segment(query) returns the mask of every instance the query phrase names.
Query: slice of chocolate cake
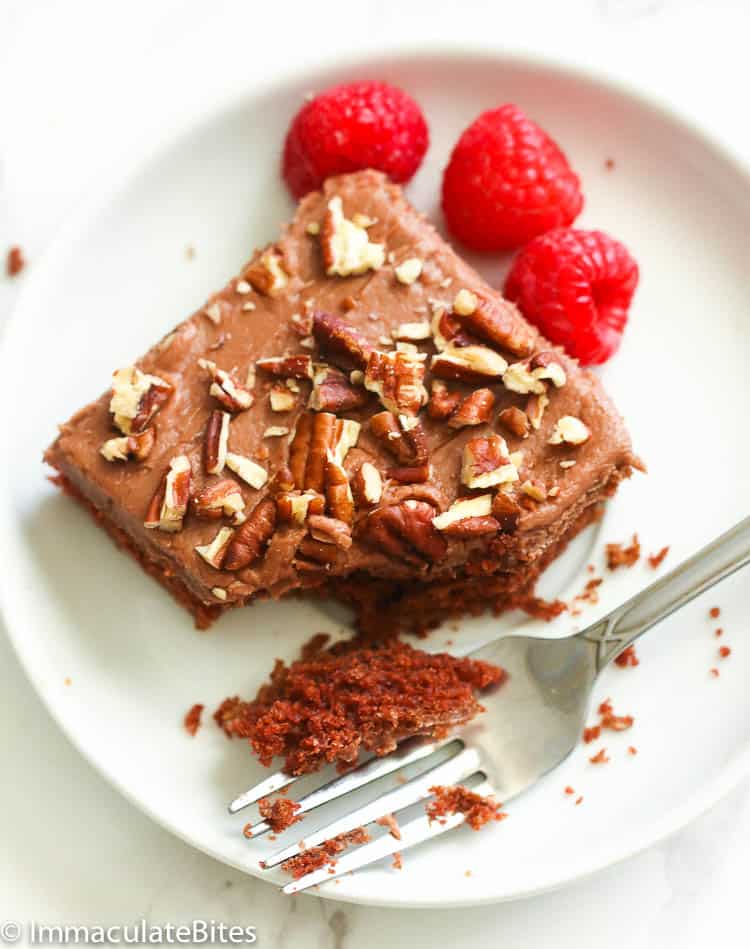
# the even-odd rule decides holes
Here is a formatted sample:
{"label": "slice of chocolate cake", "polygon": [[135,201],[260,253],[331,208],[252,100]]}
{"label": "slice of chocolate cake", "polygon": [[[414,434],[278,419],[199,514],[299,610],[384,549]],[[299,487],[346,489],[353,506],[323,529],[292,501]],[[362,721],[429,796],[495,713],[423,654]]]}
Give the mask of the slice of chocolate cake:
{"label": "slice of chocolate cake", "polygon": [[344,599],[358,606],[361,625],[373,633],[395,622],[419,628],[449,614],[512,606],[528,595],[539,572],[589,520],[636,463],[624,425],[596,378],[549,344],[459,257],[383,175],[368,171],[330,179],[322,192],[307,196],[279,241],[259,252],[232,282],[134,364],[115,373],[111,390],[71,418],[45,456],[66,488],[91,506],[102,524],[206,624],[222,610],[306,588]]}

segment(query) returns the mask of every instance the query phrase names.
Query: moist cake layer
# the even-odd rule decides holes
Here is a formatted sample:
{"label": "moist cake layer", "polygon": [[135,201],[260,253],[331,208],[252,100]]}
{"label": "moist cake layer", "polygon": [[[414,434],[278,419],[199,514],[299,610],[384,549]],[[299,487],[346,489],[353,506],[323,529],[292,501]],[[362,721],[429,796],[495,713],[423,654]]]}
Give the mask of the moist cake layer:
{"label": "moist cake layer", "polygon": [[635,461],[623,423],[595,377],[550,345],[468,266],[380,173],[364,172],[328,180],[323,192],[307,196],[279,241],[255,255],[239,276],[127,370],[117,374],[113,388],[66,423],[45,456],[111,527],[123,532],[142,560],[185,588],[193,602],[219,609],[312,586],[341,587],[347,577],[424,586],[495,574],[514,591],[581,518],[628,473]]}

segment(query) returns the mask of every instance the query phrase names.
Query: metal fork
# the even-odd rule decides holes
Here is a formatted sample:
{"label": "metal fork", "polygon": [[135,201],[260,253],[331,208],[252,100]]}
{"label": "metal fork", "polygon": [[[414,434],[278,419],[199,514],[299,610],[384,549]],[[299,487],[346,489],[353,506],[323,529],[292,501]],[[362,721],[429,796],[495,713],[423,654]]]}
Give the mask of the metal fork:
{"label": "metal fork", "polygon": [[[563,639],[533,638],[511,634],[472,651],[468,655],[503,666],[509,675],[499,688],[481,697],[486,710],[477,720],[462,728],[457,736],[438,741],[406,740],[387,757],[374,757],[299,799],[301,815],[407,766],[422,761],[427,768],[411,780],[383,794],[304,838],[305,850],[392,813],[399,819],[399,812],[430,797],[430,786],[461,784],[505,802],[529,788],[570,754],[581,735],[595,679],[607,664],[651,627],[750,561],[750,516],[685,562],[581,632]],[[370,864],[389,855],[440,835],[464,823],[460,812],[432,824],[422,809],[415,817],[408,814],[400,825],[400,841],[387,832],[336,860],[334,868],[324,867],[284,886],[284,893],[295,893]],[[232,814],[267,795],[295,782],[297,777],[279,771],[235,799],[228,807]],[[266,859],[262,865],[268,869],[302,852],[300,845],[293,843]],[[262,821],[251,828],[253,839],[269,830],[268,824]]]}

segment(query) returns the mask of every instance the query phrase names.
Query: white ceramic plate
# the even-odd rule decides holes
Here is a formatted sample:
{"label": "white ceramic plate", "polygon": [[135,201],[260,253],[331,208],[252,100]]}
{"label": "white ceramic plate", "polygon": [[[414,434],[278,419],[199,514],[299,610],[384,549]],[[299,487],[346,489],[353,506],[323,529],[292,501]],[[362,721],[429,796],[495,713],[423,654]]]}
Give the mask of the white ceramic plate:
{"label": "white ceramic plate", "polygon": [[[3,548],[2,601],[10,636],[40,695],[71,739],[114,785],[164,826],[216,858],[260,876],[256,861],[272,844],[248,844],[239,832],[247,817],[228,818],[223,804],[263,774],[242,743],[228,743],[210,721],[209,713],[226,694],[252,694],[277,655],[289,658],[312,632],[337,629],[329,611],[308,603],[265,604],[231,614],[206,635],[195,632],[188,617],[95,527],[87,515],[45,482],[40,457],[58,422],[107,386],[112,369],[133,359],[223,282],[293,212],[277,172],[278,151],[288,120],[308,90],[357,75],[386,77],[408,88],[426,108],[433,139],[426,163],[409,189],[416,206],[435,214],[441,170],[459,131],[483,109],[509,100],[520,104],[561,142],[583,179],[587,202],[580,226],[602,227],[626,242],[642,264],[642,280],[623,349],[603,374],[651,471],[623,487],[602,524],[585,534],[545,579],[545,592],[569,596],[582,589],[591,560],[601,569],[603,543],[639,532],[647,552],[670,543],[672,565],[747,512],[746,483],[750,454],[745,432],[750,346],[746,237],[750,227],[750,183],[745,173],[698,132],[627,91],[579,74],[509,58],[424,54],[317,73],[235,97],[155,148],[102,200],[72,221],[30,279],[5,339],[0,377],[4,458],[0,521]],[[403,872],[380,866],[322,887],[320,894],[364,903],[447,906],[514,898],[563,884],[621,859],[679,827],[717,799],[748,769],[750,721],[745,683],[750,675],[750,654],[740,638],[747,578],[738,575],[709,598],[720,603],[732,659],[720,664],[705,598],[665,623],[639,646],[642,663],[636,670],[609,669],[597,692],[637,718],[632,732],[606,738],[611,764],[594,767],[584,746],[534,790],[508,805],[510,819],[477,835],[466,829],[406,854]],[[560,634],[615,604],[653,578],[648,566],[608,576],[599,606],[554,625]],[[541,625],[516,616],[467,623],[435,634],[434,645],[524,623],[530,632]],[[194,740],[185,735],[180,718],[197,700],[207,705],[206,724]],[[499,280],[507,261],[474,261],[492,280]],[[580,807],[563,790],[568,784],[585,797]]]}

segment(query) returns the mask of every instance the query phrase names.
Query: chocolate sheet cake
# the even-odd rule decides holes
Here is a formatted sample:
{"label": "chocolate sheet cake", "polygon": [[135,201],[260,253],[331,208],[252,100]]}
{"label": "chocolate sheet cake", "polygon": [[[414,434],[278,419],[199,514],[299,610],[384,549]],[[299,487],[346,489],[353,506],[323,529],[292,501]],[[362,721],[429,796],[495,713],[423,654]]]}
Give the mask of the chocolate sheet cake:
{"label": "chocolate sheet cake", "polygon": [[260,598],[311,590],[355,604],[362,628],[373,633],[396,624],[422,628],[450,614],[513,606],[529,594],[538,573],[590,519],[636,463],[624,425],[597,378],[552,346],[466,264],[383,175],[369,171],[328,179],[323,191],[308,195],[278,241],[257,253],[234,280],[130,367],[116,371],[111,390],[73,416],[45,455],[65,488],[91,506],[101,524],[206,625],[222,611]]}

